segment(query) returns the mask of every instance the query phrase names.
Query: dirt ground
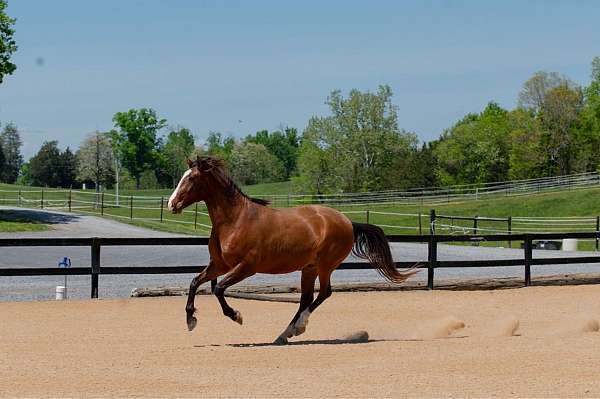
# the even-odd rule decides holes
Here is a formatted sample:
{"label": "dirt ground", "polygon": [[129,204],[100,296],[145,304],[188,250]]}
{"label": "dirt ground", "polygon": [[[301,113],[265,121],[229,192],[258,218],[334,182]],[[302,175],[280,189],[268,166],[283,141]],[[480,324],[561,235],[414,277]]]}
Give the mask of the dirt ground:
{"label": "dirt ground", "polygon": [[[306,333],[285,347],[270,344],[283,329],[295,311],[297,305],[229,299],[232,306],[242,312],[245,324],[241,326],[222,316],[216,298],[203,296],[198,298],[198,327],[191,334],[185,327],[184,298],[161,298],[51,302],[0,303],[0,396],[7,397],[320,397],[600,397],[600,333],[596,331],[600,317],[600,286],[567,286],[469,292],[433,291],[370,293],[336,293],[312,315]],[[369,331],[369,342],[353,342],[342,338],[361,330]],[[451,331],[463,321],[466,328]]]}

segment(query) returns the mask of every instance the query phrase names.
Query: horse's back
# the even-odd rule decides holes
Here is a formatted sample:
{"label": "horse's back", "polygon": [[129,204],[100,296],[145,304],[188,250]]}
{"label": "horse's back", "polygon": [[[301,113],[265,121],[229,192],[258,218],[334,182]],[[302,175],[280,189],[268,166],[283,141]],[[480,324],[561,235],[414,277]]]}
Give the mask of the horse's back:
{"label": "horse's back", "polygon": [[280,266],[287,265],[285,272],[296,270],[309,264],[332,263],[339,263],[348,255],[352,247],[354,240],[352,224],[346,216],[334,209],[318,205],[309,205],[297,207],[272,210],[270,217],[265,218],[264,233],[262,243],[263,253],[267,254],[272,257],[271,262]]}

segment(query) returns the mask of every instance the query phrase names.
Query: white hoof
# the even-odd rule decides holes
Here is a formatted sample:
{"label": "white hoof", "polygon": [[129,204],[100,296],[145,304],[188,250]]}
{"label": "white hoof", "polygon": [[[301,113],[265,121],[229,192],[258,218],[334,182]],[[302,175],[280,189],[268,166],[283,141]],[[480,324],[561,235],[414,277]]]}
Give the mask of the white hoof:
{"label": "white hoof", "polygon": [[243,318],[240,312],[239,311],[235,311],[235,316],[234,321],[241,325],[243,324]]}
{"label": "white hoof", "polygon": [[304,333],[306,329],[306,326],[302,326],[304,327],[295,327],[294,332],[294,336],[298,336]]}
{"label": "white hoof", "polygon": [[307,310],[303,311],[294,325],[294,334],[297,335],[304,333],[308,324],[310,313],[311,312],[307,309]]}

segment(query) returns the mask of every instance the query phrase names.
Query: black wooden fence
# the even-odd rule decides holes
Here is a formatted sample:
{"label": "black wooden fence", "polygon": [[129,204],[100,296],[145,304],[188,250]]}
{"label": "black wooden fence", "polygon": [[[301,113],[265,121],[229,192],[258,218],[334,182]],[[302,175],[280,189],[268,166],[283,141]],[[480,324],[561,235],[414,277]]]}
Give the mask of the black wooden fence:
{"label": "black wooden fence", "polygon": [[[396,262],[397,267],[404,268],[411,267],[418,263],[418,267],[427,269],[427,287],[434,290],[434,277],[436,268],[454,268],[524,266],[524,284],[528,287],[531,283],[531,266],[545,265],[593,263],[600,263],[600,256],[533,258],[534,241],[572,238],[577,239],[599,239],[600,233],[596,232],[558,233],[548,233],[501,235],[464,235],[460,236],[450,235],[392,235],[387,237],[390,242],[426,243],[428,247],[428,258],[427,262],[408,261]],[[8,238],[0,239],[0,247],[82,246],[91,248],[91,263],[90,267],[54,268],[22,268],[18,267],[0,268],[0,276],[86,275],[91,275],[91,298],[98,298],[99,276],[113,274],[166,274],[199,273],[205,266],[101,266],[101,247],[106,246],[154,246],[177,245],[208,245],[208,237],[141,238],[94,238]],[[509,240],[523,242],[523,257],[512,259],[444,261],[438,259],[438,243],[474,243],[508,241]],[[370,264],[362,262],[345,262],[338,269],[371,269]]]}

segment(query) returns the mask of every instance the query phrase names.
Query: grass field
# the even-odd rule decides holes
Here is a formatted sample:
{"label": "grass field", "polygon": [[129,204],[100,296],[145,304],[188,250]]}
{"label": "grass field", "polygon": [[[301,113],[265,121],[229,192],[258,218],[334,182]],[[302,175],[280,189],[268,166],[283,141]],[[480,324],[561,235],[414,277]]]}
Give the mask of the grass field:
{"label": "grass field", "polygon": [[[434,208],[438,215],[466,216],[471,217],[478,216],[500,218],[514,217],[511,230],[515,233],[529,231],[596,231],[596,218],[600,213],[600,187],[591,187],[522,196],[505,196],[460,202],[412,205],[406,205],[389,203],[342,206],[337,207],[355,221],[368,222],[382,226],[387,234],[429,234],[429,210]],[[171,215],[166,208],[166,201],[172,190],[141,190],[122,192],[120,204],[116,207],[115,198],[109,191],[104,195],[104,208],[94,207],[95,202],[102,202],[93,191],[71,193],[71,204],[74,211],[99,214],[137,225],[177,233],[206,235],[211,227],[204,203],[190,207],[182,215]],[[42,204],[40,189],[7,185],[0,185],[0,190],[22,190],[20,202],[15,193],[0,192],[0,203],[6,205],[17,205],[40,208]],[[438,233],[473,233],[473,221],[461,221],[446,219],[437,219]],[[291,183],[283,182],[244,187],[245,192],[251,195],[283,194],[291,188]],[[68,207],[69,192],[44,189],[44,207]],[[477,220],[478,233],[499,233],[508,231],[507,221],[491,221]],[[274,206],[286,206],[284,198]],[[163,209],[161,222],[161,195],[163,199]],[[534,218],[546,218],[541,221]],[[572,219],[561,220],[567,217]]]}
{"label": "grass field", "polygon": [[11,212],[9,211],[0,210],[0,232],[11,232],[34,231],[40,231],[47,230],[48,226],[44,224],[34,222],[17,217],[11,214]]}

